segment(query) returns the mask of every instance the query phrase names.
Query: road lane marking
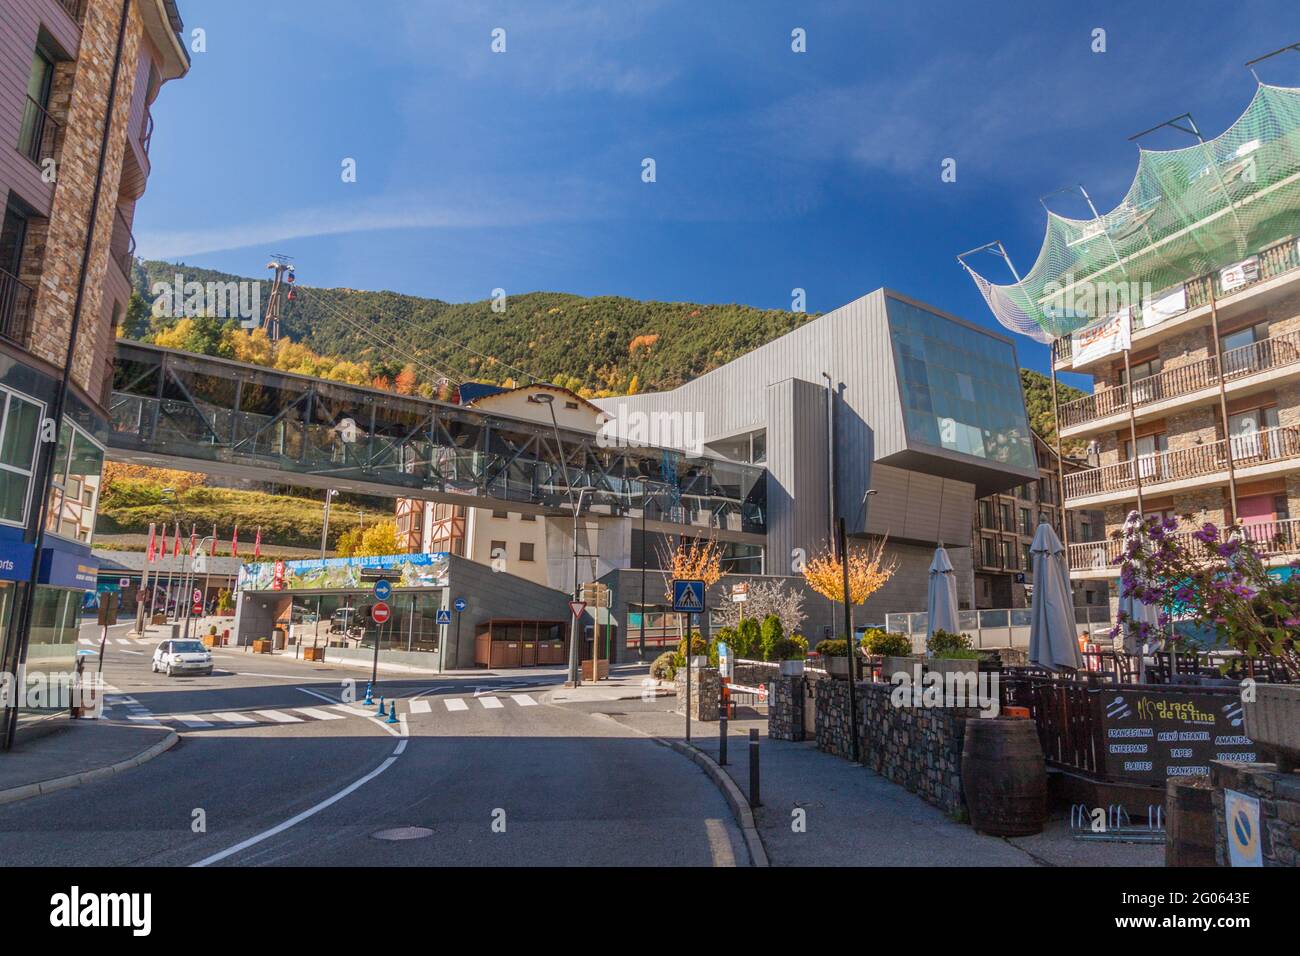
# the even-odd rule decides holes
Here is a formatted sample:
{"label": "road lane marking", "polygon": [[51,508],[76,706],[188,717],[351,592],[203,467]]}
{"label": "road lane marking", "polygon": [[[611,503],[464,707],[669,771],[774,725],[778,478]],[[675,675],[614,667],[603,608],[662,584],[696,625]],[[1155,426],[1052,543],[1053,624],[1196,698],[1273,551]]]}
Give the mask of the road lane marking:
{"label": "road lane marking", "polygon": [[504,706],[501,700],[495,697],[482,697],[478,699],[483,709],[499,709]]}
{"label": "road lane marking", "polygon": [[464,711],[468,709],[467,703],[463,700],[455,698],[445,699],[444,703],[448,711]]}
{"label": "road lane marking", "polygon": [[231,723],[242,724],[253,724],[258,722],[245,714],[234,712],[218,712],[211,714],[211,716]]}
{"label": "road lane marking", "polygon": [[342,715],[332,713],[319,709],[307,707],[299,707],[294,709],[300,713],[319,720],[328,720],[345,719]]}
{"label": "road lane marking", "polygon": [[346,797],[387,770],[398,758],[397,753],[386,758],[380,766],[327,799],[270,829],[247,839],[225,850],[205,858],[191,865],[195,867],[205,867],[213,863],[218,862],[245,849],[287,830]]}
{"label": "road lane marking", "polygon": [[428,700],[416,699],[409,702],[409,712],[413,714],[420,713],[431,713],[431,704]]}
{"label": "road lane marking", "polygon": [[213,726],[210,722],[203,720],[196,715],[186,714],[176,714],[174,715],[167,715],[169,719],[175,719],[191,727],[200,728]]}
{"label": "road lane marking", "polygon": [[404,722],[400,724],[400,733],[383,721],[363,710],[355,710],[352,705],[341,703],[326,695],[303,687],[298,687],[297,689],[309,695],[329,703],[337,709],[363,716],[392,736],[405,736],[408,731]]}
{"label": "road lane marking", "polygon": [[117,638],[116,640],[117,644],[122,645],[130,645],[131,642],[125,638]]}
{"label": "road lane marking", "polygon": [[254,712],[272,721],[282,723],[292,723],[303,722],[301,718],[280,711],[270,710],[260,710]]}
{"label": "road lane marking", "polygon": [[527,694],[515,694],[512,699],[520,706],[537,706],[537,701]]}

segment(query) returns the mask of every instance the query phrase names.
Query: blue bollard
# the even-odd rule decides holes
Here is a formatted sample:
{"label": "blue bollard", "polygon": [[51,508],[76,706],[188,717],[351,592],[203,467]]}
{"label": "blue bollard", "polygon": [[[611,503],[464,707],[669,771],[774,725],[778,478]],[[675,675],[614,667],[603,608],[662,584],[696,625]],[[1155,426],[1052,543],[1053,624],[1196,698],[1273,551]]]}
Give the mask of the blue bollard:
{"label": "blue bollard", "polygon": [[398,723],[395,700],[390,703],[388,715],[386,723],[390,724],[394,724]]}
{"label": "blue bollard", "polygon": [[366,688],[365,698],[363,703],[367,706],[373,706],[374,702],[372,695],[372,688],[369,681]]}
{"label": "blue bollard", "polygon": [[385,715],[385,707],[384,698],[380,697],[378,708],[378,711],[376,715],[381,717]]}

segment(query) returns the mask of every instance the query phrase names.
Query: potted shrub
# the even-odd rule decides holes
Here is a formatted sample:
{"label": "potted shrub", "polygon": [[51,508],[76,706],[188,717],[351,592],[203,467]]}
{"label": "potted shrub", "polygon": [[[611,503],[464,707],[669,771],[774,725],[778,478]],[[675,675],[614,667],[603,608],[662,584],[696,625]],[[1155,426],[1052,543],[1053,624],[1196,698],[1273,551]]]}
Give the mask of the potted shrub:
{"label": "potted shrub", "polygon": [[202,642],[205,646],[210,648],[218,645],[217,629],[214,625],[210,626],[207,634],[202,638]]}
{"label": "potted shrub", "polygon": [[782,676],[799,676],[803,674],[807,649],[807,641],[801,636],[795,635],[788,638],[782,638],[774,642],[770,648],[771,659],[776,660],[779,664],[779,671]]}
{"label": "potted shrub", "polygon": [[253,640],[252,648],[254,653],[264,654],[268,654],[272,653],[273,643],[271,639],[267,638],[261,638]]}
{"label": "potted shrub", "polygon": [[932,634],[927,643],[929,657],[926,663],[928,669],[942,674],[953,673],[962,673],[977,674],[981,655],[972,646],[970,636],[963,634],[956,634],[939,629]]}
{"label": "potted shrub", "polygon": [[848,647],[847,642],[843,637],[835,639],[828,639],[820,641],[815,649],[821,659],[823,666],[827,672],[835,676],[847,677],[849,672],[848,659]]}
{"label": "potted shrub", "polygon": [[903,634],[895,632],[888,632],[878,629],[870,629],[864,633],[862,644],[865,654],[878,655],[881,659],[881,675],[883,680],[888,681],[893,674],[901,672],[913,674],[915,665],[922,659],[914,655],[910,638]]}

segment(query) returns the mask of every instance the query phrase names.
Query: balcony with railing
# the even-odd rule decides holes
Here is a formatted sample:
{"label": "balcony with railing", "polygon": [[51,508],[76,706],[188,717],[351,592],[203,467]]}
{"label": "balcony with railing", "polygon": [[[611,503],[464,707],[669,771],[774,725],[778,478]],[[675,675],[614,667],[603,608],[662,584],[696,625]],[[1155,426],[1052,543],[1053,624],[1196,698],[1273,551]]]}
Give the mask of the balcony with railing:
{"label": "balcony with railing", "polygon": [[0,338],[26,349],[30,338],[32,312],[35,299],[35,291],[10,273],[0,269]]}
{"label": "balcony with railing", "polygon": [[[1257,554],[1266,559],[1277,558],[1300,553],[1300,518],[1287,518],[1271,521],[1251,521],[1240,526],[1236,531],[1252,543]],[[1070,571],[1117,572],[1124,547],[1123,541],[1116,537],[1103,541],[1072,543],[1067,547]],[[1190,545],[1194,531],[1175,531],[1172,536],[1183,545]]]}
{"label": "balcony with railing", "polygon": [[85,7],[85,0],[58,0],[59,7],[62,7],[71,19],[78,24],[82,24]]}
{"label": "balcony with railing", "polygon": [[[1283,275],[1300,271],[1300,245],[1295,238],[1289,238],[1264,249],[1245,261],[1256,260],[1253,268],[1242,270],[1244,276],[1229,288],[1223,288],[1223,269],[1191,278],[1183,284],[1185,296],[1184,309],[1177,313],[1159,312],[1145,308],[1142,302],[1133,306],[1132,332],[1136,334],[1159,326],[1175,318],[1208,305],[1213,291],[1214,299],[1220,304],[1253,287]],[[1058,368],[1071,362],[1073,354],[1072,336],[1065,336],[1053,342],[1053,360]]]}
{"label": "balcony with railing", "polygon": [[1066,497],[1071,501],[1119,493],[1135,493],[1140,479],[1144,490],[1172,482],[1213,476],[1228,471],[1230,453],[1235,468],[1240,469],[1300,458],[1300,427],[1289,426],[1264,429],[1235,436],[1230,440],[1220,440],[1177,450],[1148,455],[1067,475],[1064,480]]}
{"label": "balcony with railing", "polygon": [[[1189,395],[1218,385],[1220,378],[1218,357],[1210,357],[1166,370],[1133,382],[1133,407],[1138,408]],[[1289,332],[1224,352],[1222,357],[1223,379],[1226,383],[1300,363],[1300,332]],[[1061,426],[1065,432],[1128,410],[1129,386],[1122,383],[1060,406]]]}
{"label": "balcony with railing", "polygon": [[135,255],[136,243],[130,226],[119,208],[115,217],[113,230],[110,241],[110,256],[126,277],[130,280]]}
{"label": "balcony with railing", "polygon": [[62,125],[34,98],[26,96],[23,120],[19,135],[18,150],[39,168],[45,160],[57,157],[58,149],[62,139]]}

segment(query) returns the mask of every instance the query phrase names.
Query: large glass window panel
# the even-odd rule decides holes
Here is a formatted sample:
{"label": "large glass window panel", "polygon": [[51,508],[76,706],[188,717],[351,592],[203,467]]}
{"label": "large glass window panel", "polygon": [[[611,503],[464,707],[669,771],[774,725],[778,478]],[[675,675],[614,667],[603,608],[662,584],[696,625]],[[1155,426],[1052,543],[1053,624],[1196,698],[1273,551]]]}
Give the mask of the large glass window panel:
{"label": "large glass window panel", "polygon": [[21,524],[25,522],[28,497],[40,418],[40,406],[0,390],[0,521]]}
{"label": "large glass window panel", "polygon": [[88,544],[93,536],[95,516],[103,466],[103,450],[81,431],[65,423],[54,467],[47,532]]}
{"label": "large glass window panel", "polygon": [[960,454],[1024,468],[1034,467],[1034,456],[1013,347],[993,337],[897,299],[887,298],[887,309],[900,379],[900,391],[909,443],[934,445]]}

